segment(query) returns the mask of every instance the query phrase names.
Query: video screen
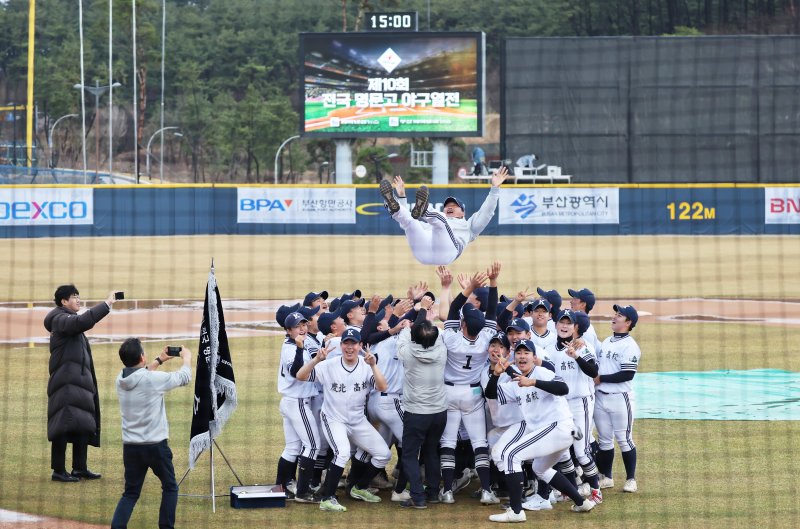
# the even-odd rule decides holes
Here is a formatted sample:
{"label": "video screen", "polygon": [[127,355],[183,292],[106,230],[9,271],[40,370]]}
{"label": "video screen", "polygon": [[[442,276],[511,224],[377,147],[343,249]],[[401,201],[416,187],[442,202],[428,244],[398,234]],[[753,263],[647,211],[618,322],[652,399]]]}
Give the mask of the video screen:
{"label": "video screen", "polygon": [[428,137],[483,136],[485,74],[484,69],[485,34],[481,33],[438,33],[414,32],[410,33],[300,33],[300,48],[302,68],[301,98],[303,102],[300,129],[303,136],[336,137],[424,136]]}

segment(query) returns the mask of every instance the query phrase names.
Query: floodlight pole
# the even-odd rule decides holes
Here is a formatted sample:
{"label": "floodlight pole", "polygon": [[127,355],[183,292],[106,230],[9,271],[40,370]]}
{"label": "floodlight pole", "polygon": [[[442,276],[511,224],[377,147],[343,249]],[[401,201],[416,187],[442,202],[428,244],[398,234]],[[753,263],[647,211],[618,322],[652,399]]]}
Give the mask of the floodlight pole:
{"label": "floodlight pole", "polygon": [[285,145],[294,140],[300,138],[298,134],[285,140],[279,147],[276,153],[274,163],[274,183],[278,185],[279,177],[278,173],[279,159],[282,150]]}

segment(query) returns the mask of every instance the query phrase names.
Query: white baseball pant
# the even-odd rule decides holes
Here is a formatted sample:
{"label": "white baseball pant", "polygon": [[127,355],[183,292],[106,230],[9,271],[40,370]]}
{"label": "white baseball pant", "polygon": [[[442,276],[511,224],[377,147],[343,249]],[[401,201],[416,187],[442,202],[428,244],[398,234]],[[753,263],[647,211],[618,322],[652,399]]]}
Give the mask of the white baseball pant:
{"label": "white baseball pant", "polygon": [[552,468],[559,460],[572,443],[573,439],[572,434],[574,426],[570,420],[568,423],[556,422],[527,433],[518,440],[503,448],[498,445],[495,449],[500,449],[505,454],[498,468],[508,474],[522,471],[523,462],[532,460],[532,467],[538,478],[548,483],[551,481],[556,471]]}
{"label": "white baseball pant", "polygon": [[311,408],[310,398],[301,399],[284,396],[280,402],[279,409],[282,417],[285,441],[285,447],[281,456],[285,460],[294,463],[299,456],[315,459],[320,448],[320,436],[318,427]]}
{"label": "white baseball pant", "polygon": [[594,419],[598,434],[598,443],[601,450],[613,450],[613,440],[616,439],[621,451],[626,452],[635,448],[632,436],[632,432],[634,420],[634,392],[610,393],[604,393],[598,390],[596,396]]}
{"label": "white baseball pant", "polygon": [[333,452],[333,464],[343,469],[351,455],[351,444],[361,449],[372,456],[371,464],[378,469],[385,468],[391,458],[391,452],[386,443],[377,431],[369,422],[366,417],[360,418],[354,423],[348,424],[334,420],[323,412],[320,414],[323,431]]}
{"label": "white baseball pant", "polygon": [[413,255],[421,264],[434,265],[447,265],[456,260],[464,250],[462,243],[455,236],[444,215],[429,207],[419,220],[414,219],[407,208],[403,207],[391,216],[396,220],[405,233]]}

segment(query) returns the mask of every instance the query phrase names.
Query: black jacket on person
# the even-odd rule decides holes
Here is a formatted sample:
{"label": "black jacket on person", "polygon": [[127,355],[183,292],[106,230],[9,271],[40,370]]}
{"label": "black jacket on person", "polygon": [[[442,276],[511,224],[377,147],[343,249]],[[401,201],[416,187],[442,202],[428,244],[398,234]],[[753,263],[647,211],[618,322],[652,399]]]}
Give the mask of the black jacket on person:
{"label": "black jacket on person", "polygon": [[106,302],[102,302],[79,315],[63,306],[55,308],[45,317],[44,326],[50,333],[50,343],[49,378],[47,391],[48,397],[48,440],[65,439],[69,442],[83,441],[92,446],[100,447],[100,409],[96,378],[90,346],[84,332],[90,329],[111,311]]}

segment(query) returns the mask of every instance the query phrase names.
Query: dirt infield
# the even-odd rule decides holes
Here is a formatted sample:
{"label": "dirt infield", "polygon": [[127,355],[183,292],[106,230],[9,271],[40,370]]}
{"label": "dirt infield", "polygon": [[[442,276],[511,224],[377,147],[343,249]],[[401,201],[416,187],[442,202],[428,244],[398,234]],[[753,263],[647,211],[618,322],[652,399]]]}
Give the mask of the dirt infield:
{"label": "dirt infield", "polygon": [[[640,322],[719,322],[800,327],[800,302],[705,299],[649,299],[619,300],[615,302],[632,303],[640,313]],[[202,302],[177,300],[145,301],[120,301],[104,323],[88,333],[94,341],[119,341],[126,336],[137,336],[146,340],[195,340],[198,335],[202,317]],[[230,338],[272,335],[282,333],[274,320],[274,312],[280,305],[294,303],[296,300],[279,300],[257,301],[229,300],[224,302],[226,329]],[[48,336],[41,323],[51,306],[45,303],[28,304],[15,303],[0,306],[0,321],[4,322],[0,331],[0,344],[26,344],[43,345],[48,342]],[[591,315],[594,321],[606,321],[611,319],[613,300],[599,300]]]}

